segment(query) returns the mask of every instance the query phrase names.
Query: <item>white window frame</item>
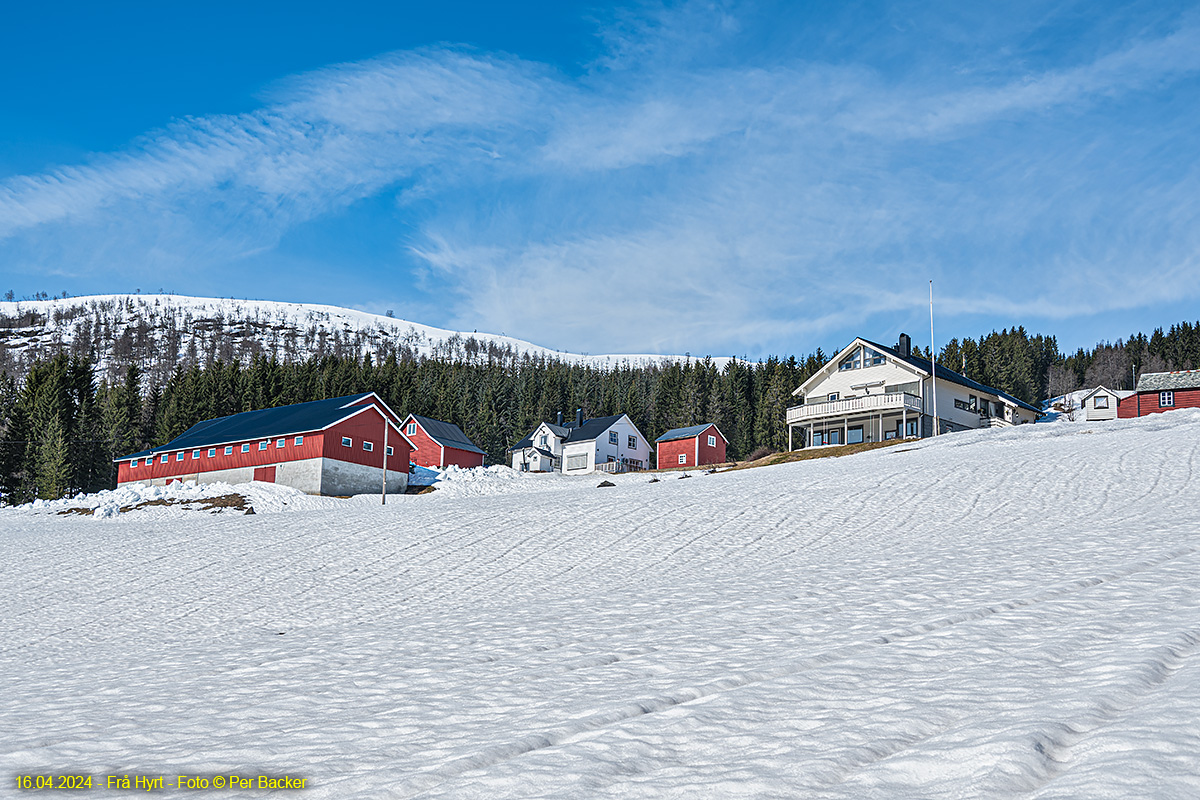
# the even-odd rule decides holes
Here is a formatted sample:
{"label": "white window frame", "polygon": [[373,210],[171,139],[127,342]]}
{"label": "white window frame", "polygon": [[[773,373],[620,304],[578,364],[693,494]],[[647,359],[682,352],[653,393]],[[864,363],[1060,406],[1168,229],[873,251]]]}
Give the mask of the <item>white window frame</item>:
{"label": "white window frame", "polygon": [[196,460],[200,459],[201,455],[201,450],[197,449],[192,451],[192,460]]}
{"label": "white window frame", "polygon": [[342,447],[352,447],[353,442],[352,437],[342,437],[341,442]]}
{"label": "white window frame", "polygon": [[162,454],[160,458],[160,463],[164,464],[169,463],[170,458],[170,454]]}
{"label": "white window frame", "polygon": [[839,393],[835,392],[829,394],[827,398],[827,402],[837,402],[839,398]]}
{"label": "white window frame", "polygon": [[216,449],[214,448],[209,448],[207,455],[208,458],[214,458],[216,455]]}
{"label": "white window frame", "polygon": [[627,442],[627,450],[636,450],[638,446],[637,437],[634,435],[629,435]]}
{"label": "white window frame", "polygon": [[1109,409],[1109,399],[1107,395],[1098,395],[1093,398],[1093,407],[1096,409]]}
{"label": "white window frame", "polygon": [[1162,408],[1174,407],[1174,391],[1161,391],[1159,394],[1159,407]]}
{"label": "white window frame", "polygon": [[406,435],[411,436],[415,435],[417,426],[415,422],[410,422],[406,427]]}
{"label": "white window frame", "polygon": [[373,442],[364,440],[362,442],[362,447],[363,451],[368,452],[373,452]]}
{"label": "white window frame", "polygon": [[232,455],[233,449],[233,445],[229,445],[225,447],[224,451],[224,455],[228,456]]}
{"label": "white window frame", "polygon": [[394,448],[390,445],[389,444],[386,448],[386,454],[389,458],[390,457],[394,455]]}
{"label": "white window frame", "polygon": [[713,435],[709,435],[707,438],[708,446],[711,447],[716,447],[716,437]]}
{"label": "white window frame", "polygon": [[619,445],[619,434],[614,430],[609,432],[609,443],[613,445]]}
{"label": "white window frame", "polygon": [[686,464],[686,454],[682,453],[678,455],[678,464]]}
{"label": "white window frame", "polygon": [[284,447],[286,442],[286,438],[280,438],[276,440],[276,449],[280,449]]}
{"label": "white window frame", "polygon": [[178,452],[176,458],[176,462],[184,460],[184,453],[182,452]]}
{"label": "white window frame", "polygon": [[269,445],[269,441],[260,441],[258,447],[258,451],[265,451]]}
{"label": "white window frame", "polygon": [[294,437],[294,446],[302,446],[304,438],[302,435]]}
{"label": "white window frame", "polygon": [[250,449],[250,444],[246,443],[242,445],[241,450],[242,453],[249,453]]}
{"label": "white window frame", "polygon": [[583,469],[587,469],[588,459],[587,453],[567,455],[564,468],[568,471]]}

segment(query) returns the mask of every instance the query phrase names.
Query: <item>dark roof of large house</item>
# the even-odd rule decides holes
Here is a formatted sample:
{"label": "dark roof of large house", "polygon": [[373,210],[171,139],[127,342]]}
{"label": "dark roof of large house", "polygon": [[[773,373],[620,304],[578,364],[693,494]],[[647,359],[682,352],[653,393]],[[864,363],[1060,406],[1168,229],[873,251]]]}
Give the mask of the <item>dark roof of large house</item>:
{"label": "dark roof of large house", "polygon": [[573,421],[561,426],[550,423],[541,423],[528,435],[509,448],[508,452],[514,452],[521,449],[533,446],[532,437],[543,424],[548,428],[558,437],[563,439],[565,444],[594,440],[602,434],[614,423],[625,415],[621,414],[611,416],[585,420],[582,426],[577,427]]}
{"label": "dark roof of large house", "polygon": [[662,442],[693,438],[702,433],[710,427],[714,427],[712,423],[703,424],[680,428],[673,429],[668,431],[656,439],[656,442]]}
{"label": "dark roof of large house", "polygon": [[1200,369],[1174,372],[1145,373],[1140,376],[1136,387],[1136,392],[1148,392],[1165,391],[1200,388]]}
{"label": "dark roof of large house", "polygon": [[[937,366],[936,377],[980,392],[989,393],[1005,399],[1027,410],[1032,411],[1040,415],[1042,411],[1031,405],[1007,393],[972,380],[943,366]],[[905,362],[927,374],[931,374],[931,362],[926,359],[910,355],[906,357],[894,348],[882,345],[859,337],[864,342],[874,348],[887,353],[899,360]]]}
{"label": "dark roof of large house", "polygon": [[414,414],[408,415],[413,418],[429,436],[443,446],[486,455],[486,453],[474,444],[457,425]]}
{"label": "dark roof of large house", "polygon": [[321,430],[360,411],[354,405],[372,394],[362,393],[347,396],[251,411],[199,422],[167,444],[115,459],[119,461],[170,451],[202,448],[257,439],[264,439]]}

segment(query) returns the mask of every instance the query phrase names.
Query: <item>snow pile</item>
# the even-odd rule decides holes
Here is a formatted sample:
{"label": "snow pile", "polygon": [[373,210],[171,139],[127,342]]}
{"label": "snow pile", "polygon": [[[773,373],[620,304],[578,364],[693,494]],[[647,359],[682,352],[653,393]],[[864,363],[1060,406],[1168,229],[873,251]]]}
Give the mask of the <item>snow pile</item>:
{"label": "snow pile", "polygon": [[[296,489],[278,484],[256,482],[243,484],[176,482],[164,486],[128,485],[119,488],[50,501],[38,500],[6,510],[13,513],[56,514],[73,513],[98,519],[108,519],[133,515],[158,519],[193,515],[199,509],[213,514],[228,511],[244,513],[247,508],[253,508],[256,513],[305,510],[329,507],[338,503],[335,499],[308,496]],[[215,506],[202,502],[232,495],[244,498],[244,506]]]}
{"label": "snow pile", "polygon": [[[438,492],[388,503],[344,501],[303,514],[190,516],[101,526],[77,517],[0,510],[0,774],[304,775],[306,798],[838,798],[1196,798],[1200,789],[1200,411],[1096,424],[1040,425],[956,434],[846,456],[650,483],[647,475],[580,478],[450,469]],[[246,793],[214,789],[205,798],[242,798]]]}

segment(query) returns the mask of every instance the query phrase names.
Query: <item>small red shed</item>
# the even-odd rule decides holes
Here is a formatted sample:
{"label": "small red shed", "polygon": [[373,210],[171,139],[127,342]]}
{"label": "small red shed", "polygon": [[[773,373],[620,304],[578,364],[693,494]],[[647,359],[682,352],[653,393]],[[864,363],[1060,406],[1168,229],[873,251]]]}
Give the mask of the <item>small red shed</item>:
{"label": "small red shed", "polygon": [[1131,418],[1183,408],[1200,408],[1200,369],[1174,372],[1145,373],[1140,376],[1134,393],[1128,397],[1121,399],[1118,406],[1118,418]]}
{"label": "small red shed", "polygon": [[412,462],[419,466],[438,469],[453,465],[465,468],[483,466],[486,454],[468,438],[457,425],[409,413],[403,424],[404,435],[413,442],[414,448],[411,454]]}
{"label": "small red shed", "polygon": [[684,466],[695,467],[712,464],[725,463],[727,440],[714,423],[708,423],[668,431],[656,440],[657,450],[657,464],[659,469]]}

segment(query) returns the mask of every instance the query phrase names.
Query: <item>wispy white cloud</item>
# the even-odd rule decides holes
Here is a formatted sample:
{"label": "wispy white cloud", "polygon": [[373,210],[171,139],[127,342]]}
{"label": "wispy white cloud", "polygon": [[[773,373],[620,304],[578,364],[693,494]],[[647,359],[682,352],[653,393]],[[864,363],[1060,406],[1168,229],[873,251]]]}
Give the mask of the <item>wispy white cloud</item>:
{"label": "wispy white cloud", "polygon": [[916,304],[929,275],[946,285],[945,314],[1058,319],[1161,301],[1164,284],[1196,273],[1196,173],[1161,153],[1175,138],[1200,138],[1193,118],[1132,123],[1123,111],[1200,72],[1200,29],[1185,20],[1165,34],[1114,41],[1093,59],[1010,76],[961,70],[934,83],[854,62],[795,55],[738,60],[742,7],[687,3],[625,16],[605,28],[608,52],[577,79],[517,58],[444,48],[397,54],[295,77],[280,85],[254,113],[178,120],[117,154],[0,184],[0,253],[12,263],[70,265],[67,270],[169,268],[184,292],[188,271],[268,254],[289,230],[385,193],[397,194],[396,216],[405,223],[395,284],[419,280],[426,291],[455,301],[407,309],[431,322],[514,333],[549,345],[580,350],[781,350],[854,326],[881,325]]}

